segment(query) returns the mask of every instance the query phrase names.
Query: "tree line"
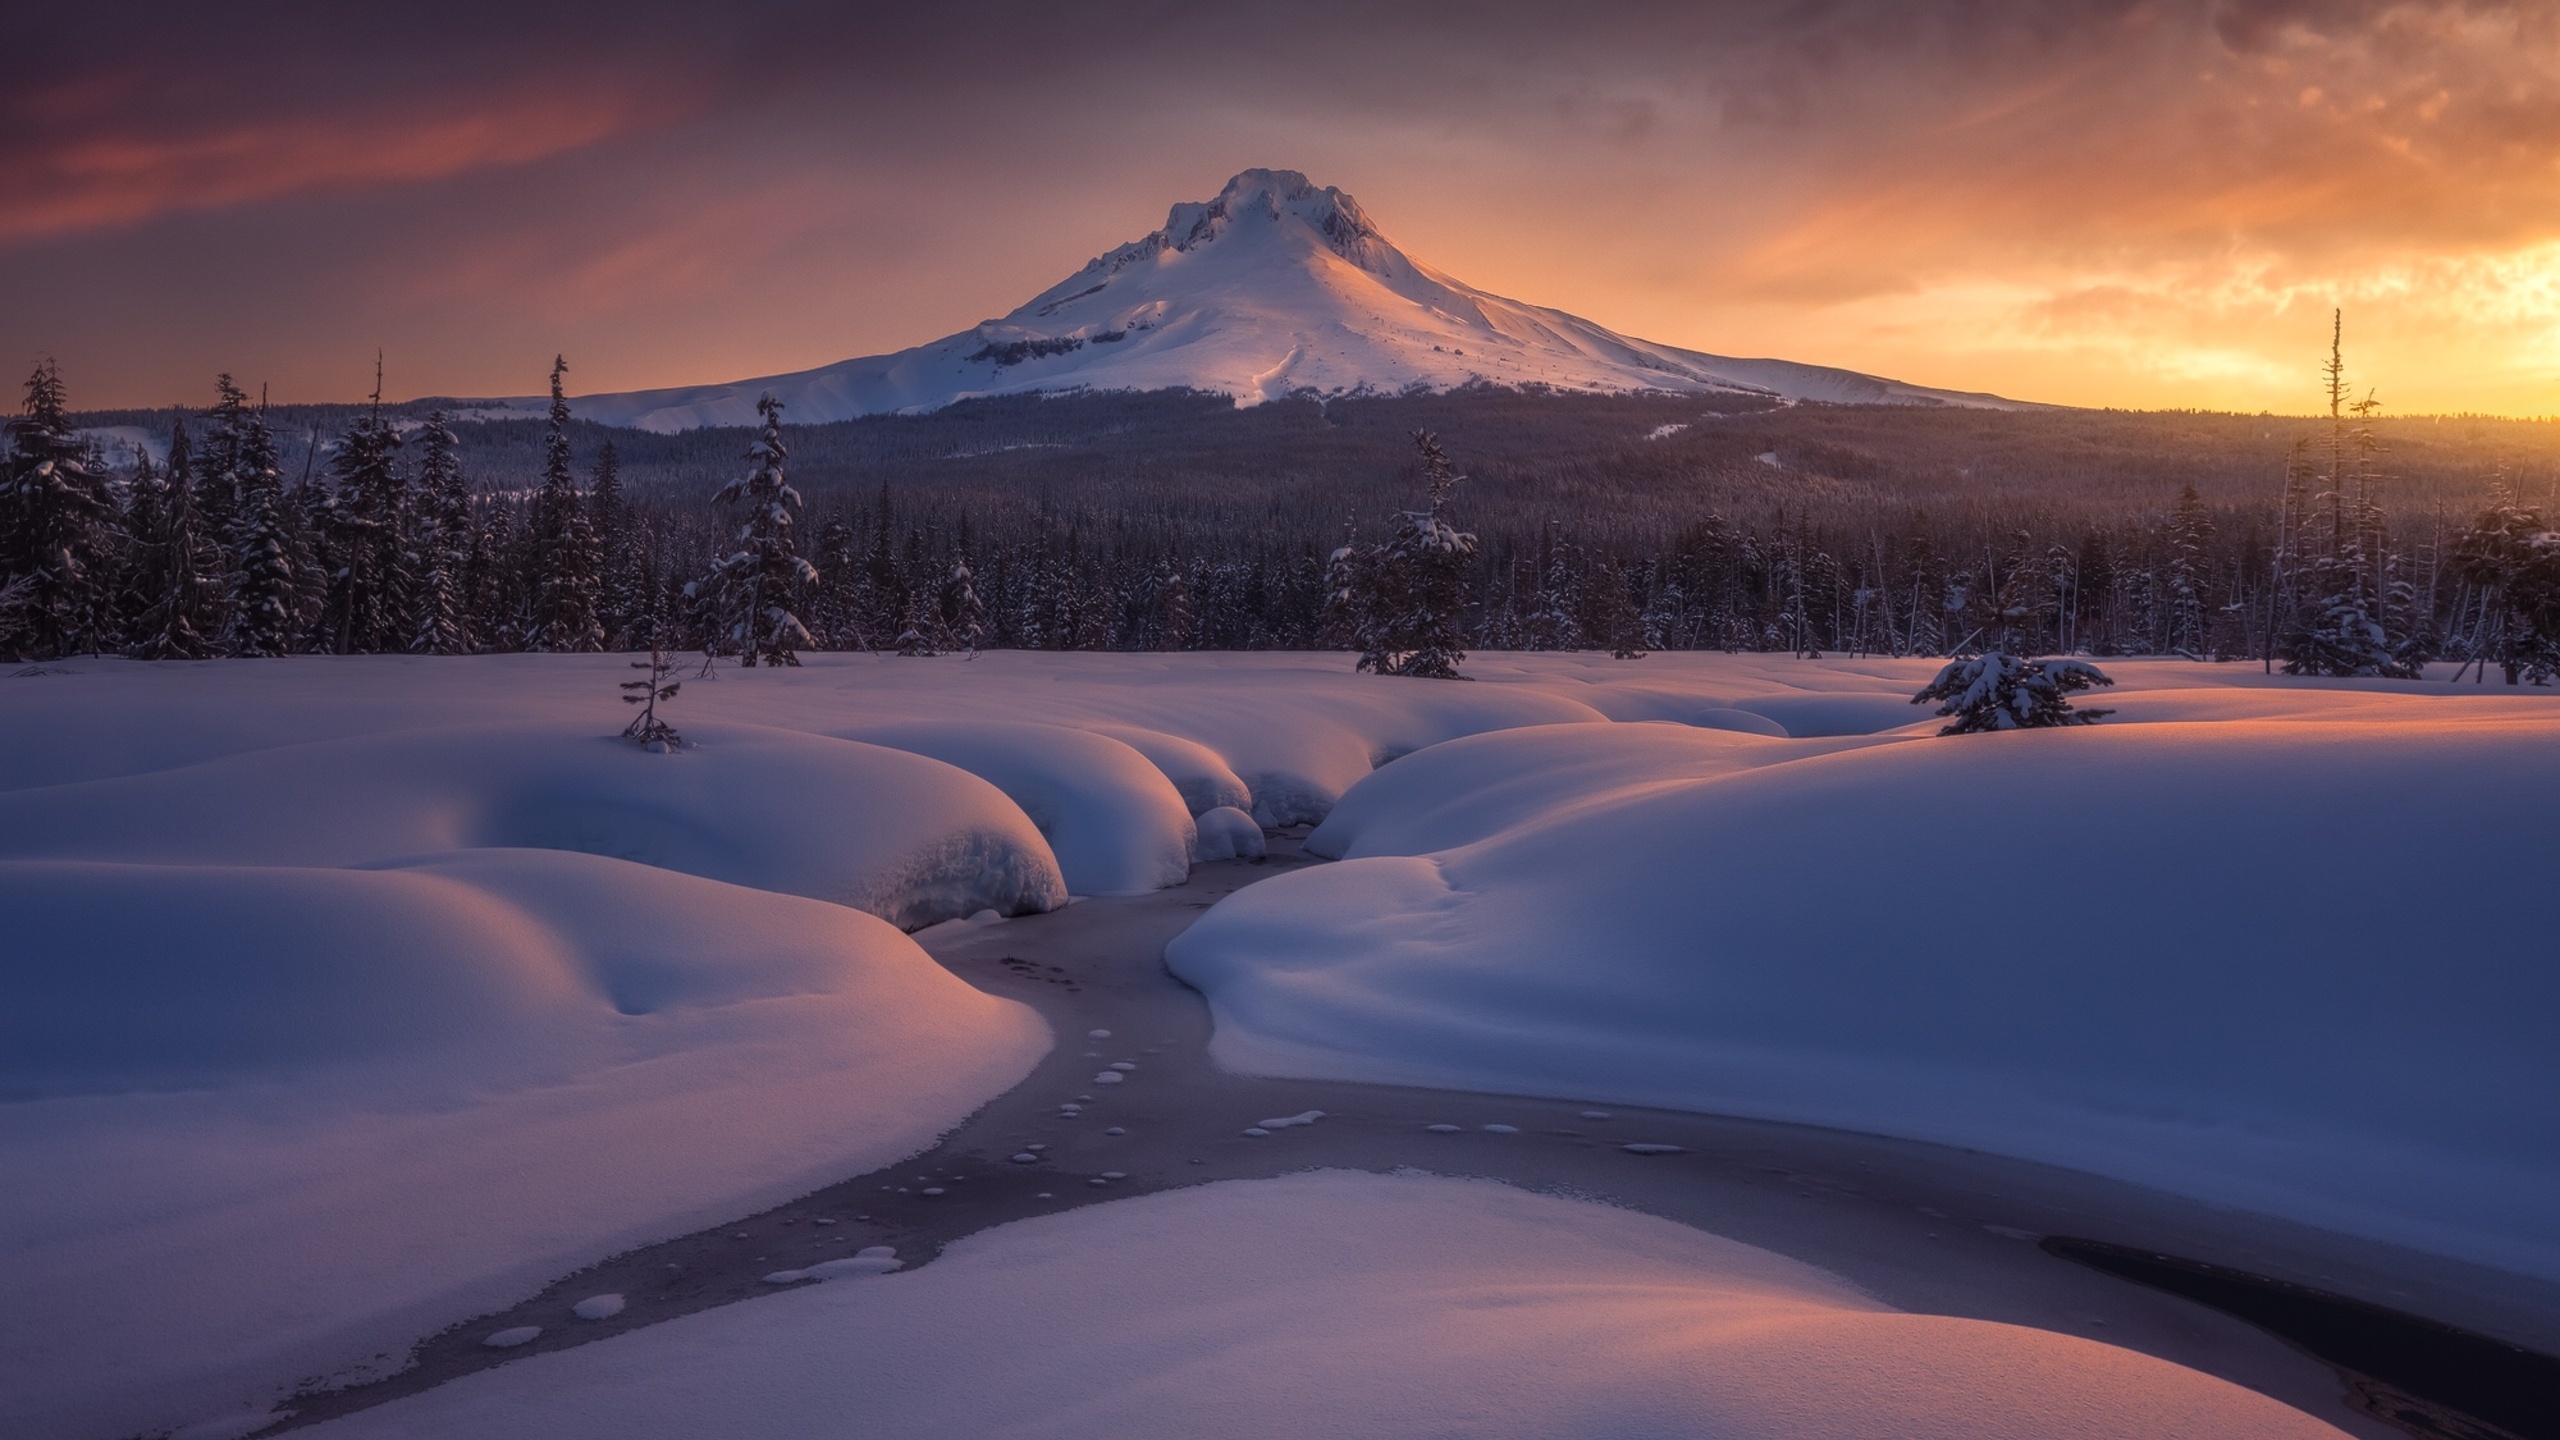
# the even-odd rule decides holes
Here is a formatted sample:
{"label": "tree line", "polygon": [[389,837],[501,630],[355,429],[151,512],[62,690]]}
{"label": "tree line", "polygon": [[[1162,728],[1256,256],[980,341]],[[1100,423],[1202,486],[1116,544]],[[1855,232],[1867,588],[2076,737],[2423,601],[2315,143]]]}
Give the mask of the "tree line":
{"label": "tree line", "polygon": [[[1334,534],[1203,517],[1016,504],[1000,510],[938,497],[836,494],[813,508],[790,486],[780,406],[768,409],[738,479],[710,494],[627,493],[610,438],[578,464],[557,361],[536,483],[497,489],[466,474],[452,419],[368,406],[287,476],[266,408],[221,376],[212,408],[173,424],[163,459],[114,466],[72,427],[55,367],[39,366],[12,423],[0,490],[0,653],[26,661],[89,653],[168,659],[296,654],[703,649],[761,663],[786,663],[802,649],[892,650],[917,655],[981,647],[1069,650],[1345,649],[1375,668],[1445,674],[1464,649],[1646,651],[1694,649],[1901,655],[2155,654],[2258,661],[2316,675],[2406,675],[2431,658],[2467,662],[2536,684],[2560,671],[2560,537],[2511,484],[2465,522],[2396,509],[2373,397],[2353,394],[2333,334],[2324,432],[2295,449],[2261,505],[2207,505],[2190,485],[2155,506],[2081,499],[2009,525],[1856,505],[1817,492],[1647,535],[1599,514],[1463,531],[1446,451],[1419,454],[1425,510],[1344,517]],[[1420,587],[1395,615],[1376,585]]]}

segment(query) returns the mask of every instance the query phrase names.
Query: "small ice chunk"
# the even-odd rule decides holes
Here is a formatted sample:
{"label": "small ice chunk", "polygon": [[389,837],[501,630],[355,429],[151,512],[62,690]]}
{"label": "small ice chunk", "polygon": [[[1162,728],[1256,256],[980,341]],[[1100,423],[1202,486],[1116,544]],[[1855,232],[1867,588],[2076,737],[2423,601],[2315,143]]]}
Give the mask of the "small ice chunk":
{"label": "small ice chunk", "polygon": [[928,1196],[940,1196],[947,1193],[942,1186],[923,1187],[922,1194]]}
{"label": "small ice chunk", "polygon": [[1104,1070],[1093,1077],[1092,1083],[1101,1084],[1119,1084],[1126,1078],[1122,1073],[1111,1070]]}
{"label": "small ice chunk", "polygon": [[1310,1125],[1326,1116],[1321,1110],[1309,1110],[1292,1116],[1260,1120],[1259,1126],[1269,1129],[1279,1129]]}
{"label": "small ice chunk", "polygon": [[1025,1144],[1025,1149],[1035,1153],[1044,1151],[1049,1147],[1044,1141]]}
{"label": "small ice chunk", "polygon": [[1267,1136],[1273,1132],[1260,1126],[1245,1128],[1241,1133],[1246,1136],[1253,1137],[1260,1137]]}
{"label": "small ice chunk", "polygon": [[1685,1153],[1685,1148],[1676,1145],[1657,1143],[1629,1143],[1621,1147],[1625,1152],[1638,1155],[1657,1155]]}
{"label": "small ice chunk", "polygon": [[1015,1163],[1036,1163],[1040,1158],[1038,1154],[1027,1152],[1020,1152],[1011,1156],[1010,1160]]}
{"label": "small ice chunk", "polygon": [[1089,1185],[1098,1187],[1103,1186],[1107,1186],[1110,1182],[1100,1178],[1095,1178],[1088,1181]]}
{"label": "small ice chunk", "polygon": [[1436,1123],[1425,1126],[1426,1130],[1433,1133],[1448,1134],[1460,1133],[1462,1127],[1455,1124],[1443,1123]]}
{"label": "small ice chunk", "polygon": [[1054,1198],[1052,1192],[1038,1192],[1034,1197],[1045,1200]]}
{"label": "small ice chunk", "polygon": [[1485,1132],[1500,1134],[1518,1134],[1518,1127],[1497,1123],[1488,1123],[1481,1127]]}
{"label": "small ice chunk", "polygon": [[506,1328],[486,1336],[482,1343],[486,1348],[514,1348],[531,1342],[542,1333],[542,1327],[529,1325]]}
{"label": "small ice chunk", "polygon": [[1600,1110],[1587,1110],[1580,1113],[1580,1118],[1591,1120],[1607,1120],[1613,1118],[1611,1112]]}
{"label": "small ice chunk", "polygon": [[973,926],[983,926],[1001,923],[1007,918],[992,908],[985,908],[973,913],[967,917],[967,923]]}
{"label": "small ice chunk", "polygon": [[814,1224],[820,1226],[834,1226],[839,1222],[835,1219],[831,1218],[818,1218],[813,1221]]}
{"label": "small ice chunk", "polygon": [[885,1247],[872,1247],[853,1256],[826,1261],[808,1268],[805,1273],[807,1278],[824,1281],[842,1277],[884,1274],[902,1268],[904,1263],[891,1254],[876,1254],[872,1252]]}
{"label": "small ice chunk", "polygon": [[621,1313],[626,1307],[625,1297],[619,1293],[605,1293],[583,1299],[573,1307],[573,1314],[581,1320],[598,1321],[610,1318]]}
{"label": "small ice chunk", "polygon": [[1131,1072],[1138,1068],[1133,1062],[1122,1061],[1112,1063],[1108,1068],[1114,1071],[1125,1072]]}
{"label": "small ice chunk", "polygon": [[1109,1029],[1093,1029],[1088,1032],[1089,1038],[1096,1039],[1106,1039],[1111,1037],[1112,1033]]}
{"label": "small ice chunk", "polygon": [[1127,1133],[1124,1127],[1117,1126],[1107,1127],[1103,1133],[1107,1136],[1122,1136]]}
{"label": "small ice chunk", "polygon": [[1103,1172],[1103,1178],[1110,1180],[1119,1180],[1127,1178],[1125,1172],[1111,1171]]}
{"label": "small ice chunk", "polygon": [[875,1245],[858,1250],[855,1257],[876,1260],[894,1258],[896,1254],[895,1247],[886,1245]]}
{"label": "small ice chunk", "polygon": [[809,1277],[808,1273],[801,1269],[787,1269],[768,1273],[762,1277],[763,1283],[775,1285],[786,1285],[796,1283]]}

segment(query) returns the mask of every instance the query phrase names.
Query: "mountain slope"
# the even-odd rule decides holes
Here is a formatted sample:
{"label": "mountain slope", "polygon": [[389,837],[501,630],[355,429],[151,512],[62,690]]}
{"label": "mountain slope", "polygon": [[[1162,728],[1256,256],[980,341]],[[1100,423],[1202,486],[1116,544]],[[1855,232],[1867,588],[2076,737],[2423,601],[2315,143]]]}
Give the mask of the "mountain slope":
{"label": "mountain slope", "polygon": [[1293,172],[1252,169],[1235,176],[1214,201],[1175,205],[1164,228],[1103,255],[1005,317],[913,349],[737,383],[581,397],[575,405],[582,418],[658,431],[755,423],[754,402],[767,390],[784,399],[793,422],[818,423],[874,413],[929,411],[970,397],[1043,391],[1190,389],[1228,394],[1242,406],[1295,393],[1392,393],[1482,384],[1580,391],[1734,392],[1830,402],[2029,408],[1995,396],[1928,389],[1834,368],[1705,354],[1626,337],[1583,318],[1491,295],[1410,259],[1378,231],[1350,196]]}

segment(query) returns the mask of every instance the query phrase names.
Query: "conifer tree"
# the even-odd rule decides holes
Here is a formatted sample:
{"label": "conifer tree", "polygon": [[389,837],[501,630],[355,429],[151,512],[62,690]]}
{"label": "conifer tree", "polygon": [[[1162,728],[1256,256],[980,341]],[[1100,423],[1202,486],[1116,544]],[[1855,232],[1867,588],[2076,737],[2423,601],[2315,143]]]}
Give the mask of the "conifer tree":
{"label": "conifer tree", "polygon": [[623,493],[618,450],[609,438],[599,447],[589,491],[590,527],[593,533],[599,566],[598,619],[610,649],[632,649],[640,635],[643,581],[633,513]]}
{"label": "conifer tree", "polygon": [[408,649],[426,654],[464,654],[473,650],[473,635],[469,602],[469,570],[475,538],[470,495],[455,452],[457,442],[442,410],[431,412],[419,432],[418,515],[414,546],[418,566],[408,609]]}
{"label": "conifer tree", "polygon": [[796,650],[815,645],[795,611],[803,587],[818,580],[817,571],[795,552],[793,530],[802,499],[785,477],[788,452],[781,433],[782,401],[768,393],[757,402],[764,429],[747,454],[752,466],[745,476],[732,480],[715,495],[713,503],[742,509],[732,553],[716,562],[704,580],[688,591],[708,598],[717,621],[716,641],[735,650],[742,665],[800,665]]}
{"label": "conifer tree", "polygon": [[233,468],[228,489],[234,497],[232,529],[228,545],[226,650],[237,657],[273,657],[293,653],[298,636],[299,578],[295,561],[296,540],[273,437],[261,411],[243,409],[232,418],[228,447]]}
{"label": "conifer tree", "polygon": [[955,556],[952,570],[943,587],[941,605],[944,628],[958,647],[974,655],[986,636],[986,608],[978,592],[975,578],[964,553]]}
{"label": "conifer tree", "polygon": [[97,457],[73,432],[65,415],[65,392],[57,367],[48,359],[26,381],[24,412],[7,426],[11,449],[0,467],[0,594],[8,595],[11,614],[0,622],[22,657],[49,658],[102,651],[112,642],[116,565],[121,534],[116,503]]}
{"label": "conifer tree", "polygon": [[173,425],[168,464],[158,487],[148,527],[136,533],[138,593],[144,600],[134,632],[133,654],[142,659],[202,659],[219,652],[224,584],[222,553],[200,511],[192,445],[182,418]]}
{"label": "conifer tree", "polygon": [[1436,436],[1424,429],[1413,436],[1424,466],[1428,503],[1424,510],[1402,512],[1385,542],[1363,554],[1352,544],[1337,552],[1333,564],[1335,592],[1362,653],[1355,668],[1382,674],[1455,679],[1465,655],[1464,615],[1470,566],[1476,551],[1476,536],[1458,531],[1446,519],[1451,491],[1465,478],[1457,474]]}
{"label": "conifer tree", "polygon": [[2069,694],[2115,682],[2085,661],[2066,659],[2026,660],[1995,650],[1977,656],[1950,662],[1911,701],[1916,704],[1939,702],[1938,716],[1952,718],[1939,733],[1944,735],[2089,724],[2113,711],[2102,709],[2075,709],[2066,698]]}
{"label": "conifer tree", "polygon": [[397,462],[402,438],[380,412],[381,376],[379,361],[371,408],[347,429],[330,459],[333,489],[318,499],[316,522],[328,574],[321,621],[322,648],[337,654],[380,653],[406,649],[405,618],[407,593],[414,579],[408,568],[409,495]]}
{"label": "conifer tree", "polygon": [[2192,483],[2184,485],[2169,521],[2165,537],[2170,552],[2166,568],[2168,650],[2193,658],[2204,658],[2211,650],[2207,612],[2207,588],[2210,582],[2210,561],[2207,552],[2213,526]]}
{"label": "conifer tree", "polygon": [[550,380],[549,423],[545,438],[543,482],[535,500],[530,529],[533,590],[526,648],[538,652],[581,653],[602,649],[606,639],[598,618],[599,586],[597,546],[584,499],[573,477],[567,427],[571,415],[564,393],[565,359],[556,357]]}

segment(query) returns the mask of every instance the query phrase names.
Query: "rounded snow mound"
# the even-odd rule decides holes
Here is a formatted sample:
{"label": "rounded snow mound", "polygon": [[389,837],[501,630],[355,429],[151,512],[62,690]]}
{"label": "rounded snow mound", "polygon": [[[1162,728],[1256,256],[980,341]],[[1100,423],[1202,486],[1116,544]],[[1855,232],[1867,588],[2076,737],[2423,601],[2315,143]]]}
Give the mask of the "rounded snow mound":
{"label": "rounded snow mound", "polygon": [[1836,1440],[2342,1440],[2342,1432],[2263,1395],[2160,1359],[2068,1335],[1993,1322],[1891,1311],[1828,1274],[1767,1251],[1636,1213],[1474,1181],[1325,1172],[1195,1187],[1004,1226],[956,1241],[933,1266],[848,1288],[813,1287],[480,1373],[314,1429],[314,1440],[404,1440],[457,1435],[552,1440],[810,1434],[815,1416],[913,1440],[1011,1435],[1296,1440],[1311,1436],[1464,1435],[1489,1440],[1605,1435],[1616,1440]]}
{"label": "rounded snow mound", "polygon": [[1080,727],[1131,746],[1164,773],[1194,817],[1223,806],[1250,812],[1255,801],[1248,787],[1217,751],[1197,741],[1138,726],[1102,724]]}
{"label": "rounded snow mound", "polygon": [[936,721],[869,727],[847,733],[850,739],[930,757],[978,776],[1008,797],[1047,840],[1069,892],[1080,895],[1133,895],[1181,884],[1187,879],[1197,835],[1191,813],[1165,772],[1127,743],[1099,733],[1053,725],[1002,721]]}
{"label": "rounded snow mound", "polygon": [[685,749],[650,755],[624,742],[556,724],[432,729],[283,746],[145,774],[0,794],[0,854],[154,863],[345,866],[468,848],[541,848],[604,855],[716,880],[851,905],[909,929],[991,908],[1007,914],[1041,912],[1063,903],[1067,889],[1046,841],[1004,793],[967,772],[912,753],[787,730],[735,725],[690,726]]}
{"label": "rounded snow mound", "polygon": [[1644,792],[1810,757],[1841,747],[1795,743],[1729,729],[1700,729],[1678,724],[1591,722],[1490,731],[1435,744],[1386,764],[1348,790],[1304,843],[1307,852],[1330,858],[1424,853],[1462,847],[1519,825]]}
{"label": "rounded snow mound", "polygon": [[0,912],[10,916],[0,969],[0,1146],[11,1182],[0,1197],[0,1353],[9,1357],[14,1434],[128,1434],[274,1395],[279,1377],[340,1373],[631,1244],[763,1206],[913,1152],[1030,1071],[1050,1039],[1035,1013],[957,980],[888,923],[848,908],[575,853],[487,848],[369,870],[0,861]]}
{"label": "rounded snow mound", "polygon": [[2560,1274],[2550,1219],[2560,1198],[2560,1047],[2546,893],[2550,795],[2560,794],[2560,726],[2323,724],[2301,719],[1899,739],[1698,780],[1629,783],[1649,762],[1676,776],[1690,746],[1802,747],[1744,737],[1562,727],[1461,741],[1399,760],[1345,800],[1325,842],[1368,857],[1273,878],[1223,900],[1167,948],[1168,965],[1210,998],[1218,1060],[1240,1070],[1678,1106],[1895,1134],[2046,1161],[2532,1273]]}

